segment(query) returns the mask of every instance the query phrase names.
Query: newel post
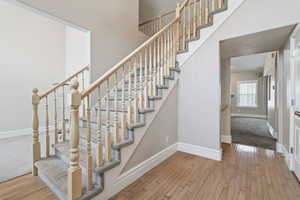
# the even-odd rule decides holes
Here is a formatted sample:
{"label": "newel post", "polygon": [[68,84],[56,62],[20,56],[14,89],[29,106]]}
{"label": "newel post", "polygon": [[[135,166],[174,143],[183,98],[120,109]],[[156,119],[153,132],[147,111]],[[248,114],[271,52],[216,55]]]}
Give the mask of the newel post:
{"label": "newel post", "polygon": [[79,165],[79,107],[81,103],[81,95],[79,91],[78,90],[79,84],[77,80],[76,80],[71,83],[70,108],[71,107],[71,132],[70,147],[70,160],[68,172],[68,199],[71,200],[78,199],[81,195],[82,188],[81,185],[81,169]]}
{"label": "newel post", "polygon": [[37,168],[35,166],[35,162],[41,159],[40,151],[40,147],[39,134],[39,121],[38,110],[38,106],[40,101],[40,97],[38,94],[38,89],[36,88],[35,87],[32,91],[32,99],[33,111],[32,120],[33,138],[33,146],[32,150],[33,154],[33,160],[32,175],[37,176],[38,174]]}
{"label": "newel post", "polygon": [[180,4],[178,3],[176,7],[176,18],[178,19],[176,29],[176,47],[177,51],[179,50],[180,46]]}

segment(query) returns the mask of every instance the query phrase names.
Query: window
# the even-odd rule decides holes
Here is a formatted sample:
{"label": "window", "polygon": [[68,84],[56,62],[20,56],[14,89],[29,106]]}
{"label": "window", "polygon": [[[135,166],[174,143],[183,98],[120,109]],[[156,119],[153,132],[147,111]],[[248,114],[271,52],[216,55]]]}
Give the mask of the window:
{"label": "window", "polygon": [[237,106],[242,107],[257,107],[257,81],[239,81],[238,83],[238,87],[237,89],[238,93]]}

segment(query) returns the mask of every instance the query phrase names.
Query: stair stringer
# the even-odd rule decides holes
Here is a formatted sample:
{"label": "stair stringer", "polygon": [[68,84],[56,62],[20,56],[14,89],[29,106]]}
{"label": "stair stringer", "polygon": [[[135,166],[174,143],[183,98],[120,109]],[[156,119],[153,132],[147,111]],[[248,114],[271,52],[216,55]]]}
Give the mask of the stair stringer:
{"label": "stair stringer", "polygon": [[207,26],[200,29],[200,33],[198,33],[200,36],[198,40],[194,40],[188,41],[186,45],[187,49],[177,56],[177,59],[181,66],[184,65],[187,60],[196,52],[199,47],[201,47],[204,42],[217,31],[220,26],[241,6],[246,0],[228,0],[227,3],[226,11],[222,13],[222,10],[216,11],[212,13],[211,14],[213,22],[213,25]]}
{"label": "stair stringer", "polygon": [[179,73],[175,73],[175,77],[174,80],[169,80],[168,89],[163,89],[162,99],[155,101],[155,112],[145,113],[145,126],[138,128],[134,130],[134,143],[120,149],[121,153],[121,161],[119,165],[109,170],[104,173],[104,185],[106,186],[102,192],[94,198],[101,200],[106,200],[110,198],[119,192],[134,181],[124,184],[122,181],[122,184],[119,183],[120,181],[119,177],[121,176],[124,168],[138,147],[151,125],[154,119],[158,116],[160,111],[162,107],[166,102],[170,94],[173,90],[178,84],[178,79]]}

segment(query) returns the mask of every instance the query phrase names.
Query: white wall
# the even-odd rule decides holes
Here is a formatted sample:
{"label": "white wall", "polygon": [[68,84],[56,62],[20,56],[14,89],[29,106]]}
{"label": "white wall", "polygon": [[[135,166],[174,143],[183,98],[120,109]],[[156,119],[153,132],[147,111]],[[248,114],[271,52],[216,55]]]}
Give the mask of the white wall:
{"label": "white wall", "polygon": [[[238,114],[255,115],[266,116],[267,112],[267,107],[266,109],[267,104],[266,97],[266,79],[263,77],[258,77],[258,74],[262,74],[262,69],[258,71],[253,71],[235,72],[231,73],[231,92],[230,90],[231,95],[235,95],[234,96],[231,100],[231,110],[232,114]],[[257,81],[257,107],[253,108],[247,107],[238,107],[237,104],[237,85],[238,81],[247,81],[249,80],[253,81],[251,80]]]}
{"label": "white wall", "polygon": [[99,0],[82,1],[64,0],[65,1],[57,0],[46,0],[42,1],[30,0],[20,0],[15,2],[20,2],[32,7],[43,11],[60,19],[83,28],[87,30],[91,31],[91,67],[92,81],[96,80],[100,76],[132,51],[147,38],[144,34],[138,31],[138,14],[139,4],[138,0],[99,1]]}
{"label": "white wall", "polygon": [[[0,132],[5,132],[11,130],[31,128],[31,123],[32,108],[31,101],[32,88],[38,87],[41,94],[54,83],[64,78],[65,54],[65,26],[24,9],[8,3],[5,1],[0,1],[0,22],[1,26],[0,49],[0,56],[1,54],[0,65],[1,70],[0,77],[0,89],[1,93],[0,114],[1,121]],[[43,125],[43,120],[40,124]]]}
{"label": "white wall", "polygon": [[246,0],[237,11],[236,10],[233,14],[186,62],[182,68],[179,85],[179,103],[178,112],[179,118],[178,122],[179,142],[183,141],[192,144],[216,149],[220,149],[220,114],[219,110],[221,102],[220,87],[220,54],[219,41],[248,34],[297,23],[300,19],[300,1],[287,0],[287,1],[276,0],[271,3],[267,0]]}
{"label": "white wall", "polygon": [[221,84],[221,116],[220,127],[221,135],[231,136],[231,101],[230,92],[231,72],[231,63],[230,58],[226,58],[228,59],[222,59],[221,62],[221,69],[220,67],[221,73],[221,78],[220,76]]}
{"label": "white wall", "polygon": [[[90,53],[91,44],[90,43],[90,33],[86,32],[67,26],[66,25],[65,48],[65,76],[68,77],[79,71],[81,69],[89,65],[91,60]],[[84,80],[85,88],[90,82],[90,71],[85,71],[84,74]],[[83,77],[79,77],[81,81],[81,79]]]}
{"label": "white wall", "polygon": [[142,22],[152,18],[166,12],[173,10],[175,10],[177,3],[181,3],[184,1],[182,0],[139,0],[140,4],[139,5],[139,12],[140,22]]}
{"label": "white wall", "polygon": [[[173,144],[177,143],[177,125],[176,127],[177,121],[177,92],[178,88],[175,86],[164,103],[156,118],[153,121],[145,134],[145,135],[128,162],[124,168],[123,167],[123,172],[125,172],[136,166],[142,162],[148,159],[152,156],[158,153],[167,148]],[[160,122],[164,122],[163,124]]]}
{"label": "white wall", "polygon": [[281,109],[278,111],[281,112],[279,116],[279,122],[282,124],[279,124],[283,127],[279,130],[281,134],[279,138],[279,143],[283,144],[285,148],[285,149],[289,150],[290,146],[290,123],[291,101],[292,97],[291,84],[291,75],[290,50],[290,38],[286,43],[284,47],[280,50],[279,55],[279,63],[278,70],[280,70],[279,77],[279,86],[281,89],[280,98],[279,98]]}

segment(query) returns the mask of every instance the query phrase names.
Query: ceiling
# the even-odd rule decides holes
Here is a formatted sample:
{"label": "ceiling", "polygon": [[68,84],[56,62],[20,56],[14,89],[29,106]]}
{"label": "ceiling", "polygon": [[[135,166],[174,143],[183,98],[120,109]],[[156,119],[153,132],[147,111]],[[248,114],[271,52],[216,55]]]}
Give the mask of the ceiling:
{"label": "ceiling", "polygon": [[244,56],[236,57],[231,58],[231,71],[233,72],[252,71],[257,71],[262,69],[264,65],[265,59],[268,53],[262,53],[260,54],[256,54]]}
{"label": "ceiling", "polygon": [[273,51],[279,50],[284,45],[295,26],[296,25],[290,25],[288,26],[282,27],[265,31],[252,34],[224,40],[220,42],[221,58],[227,58],[254,54]]}

